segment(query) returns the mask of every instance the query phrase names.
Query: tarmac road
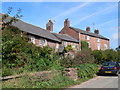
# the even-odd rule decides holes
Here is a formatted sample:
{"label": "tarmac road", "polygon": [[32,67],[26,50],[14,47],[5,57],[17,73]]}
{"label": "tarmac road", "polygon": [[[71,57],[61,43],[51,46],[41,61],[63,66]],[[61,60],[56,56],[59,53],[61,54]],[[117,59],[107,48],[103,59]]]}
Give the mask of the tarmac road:
{"label": "tarmac road", "polygon": [[[118,76],[98,76],[94,78],[82,83],[79,85],[77,85],[69,87],[70,88],[118,88]],[[120,80],[120,76],[119,74],[119,78]],[[119,84],[120,84],[120,83],[119,82]]]}

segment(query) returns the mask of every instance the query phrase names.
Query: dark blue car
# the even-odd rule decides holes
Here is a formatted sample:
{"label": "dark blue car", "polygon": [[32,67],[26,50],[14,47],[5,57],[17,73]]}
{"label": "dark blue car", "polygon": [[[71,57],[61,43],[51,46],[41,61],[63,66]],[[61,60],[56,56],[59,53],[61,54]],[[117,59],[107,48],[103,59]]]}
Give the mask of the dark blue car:
{"label": "dark blue car", "polygon": [[99,71],[99,74],[103,75],[104,74],[113,74],[117,75],[120,74],[120,63],[118,62],[106,62],[104,63],[103,63]]}

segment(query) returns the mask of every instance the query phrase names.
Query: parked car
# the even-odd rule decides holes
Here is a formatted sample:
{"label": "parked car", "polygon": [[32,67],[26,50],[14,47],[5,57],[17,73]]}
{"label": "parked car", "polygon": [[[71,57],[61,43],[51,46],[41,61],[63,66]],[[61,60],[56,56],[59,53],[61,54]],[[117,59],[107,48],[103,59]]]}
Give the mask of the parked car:
{"label": "parked car", "polygon": [[99,70],[99,74],[101,75],[106,74],[113,74],[117,75],[120,74],[120,63],[116,62],[105,62],[105,64],[104,62]]}

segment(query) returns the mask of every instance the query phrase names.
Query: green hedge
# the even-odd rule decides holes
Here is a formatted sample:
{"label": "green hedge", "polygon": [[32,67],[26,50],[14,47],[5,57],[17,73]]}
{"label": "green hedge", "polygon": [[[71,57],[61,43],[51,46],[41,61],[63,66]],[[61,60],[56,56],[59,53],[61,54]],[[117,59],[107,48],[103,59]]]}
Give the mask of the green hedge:
{"label": "green hedge", "polygon": [[97,72],[98,72],[98,66],[95,64],[82,64],[78,66],[77,65],[78,71],[78,77],[81,78],[90,78],[94,77]]}

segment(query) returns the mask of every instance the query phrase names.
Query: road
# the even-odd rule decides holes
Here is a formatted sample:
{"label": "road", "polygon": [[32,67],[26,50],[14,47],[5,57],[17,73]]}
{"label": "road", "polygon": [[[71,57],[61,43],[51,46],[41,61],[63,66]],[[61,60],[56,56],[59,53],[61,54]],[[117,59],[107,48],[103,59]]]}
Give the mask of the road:
{"label": "road", "polygon": [[[98,76],[94,78],[82,83],[79,85],[77,85],[69,87],[70,88],[118,88],[118,76]],[[119,77],[120,79],[120,76]]]}

